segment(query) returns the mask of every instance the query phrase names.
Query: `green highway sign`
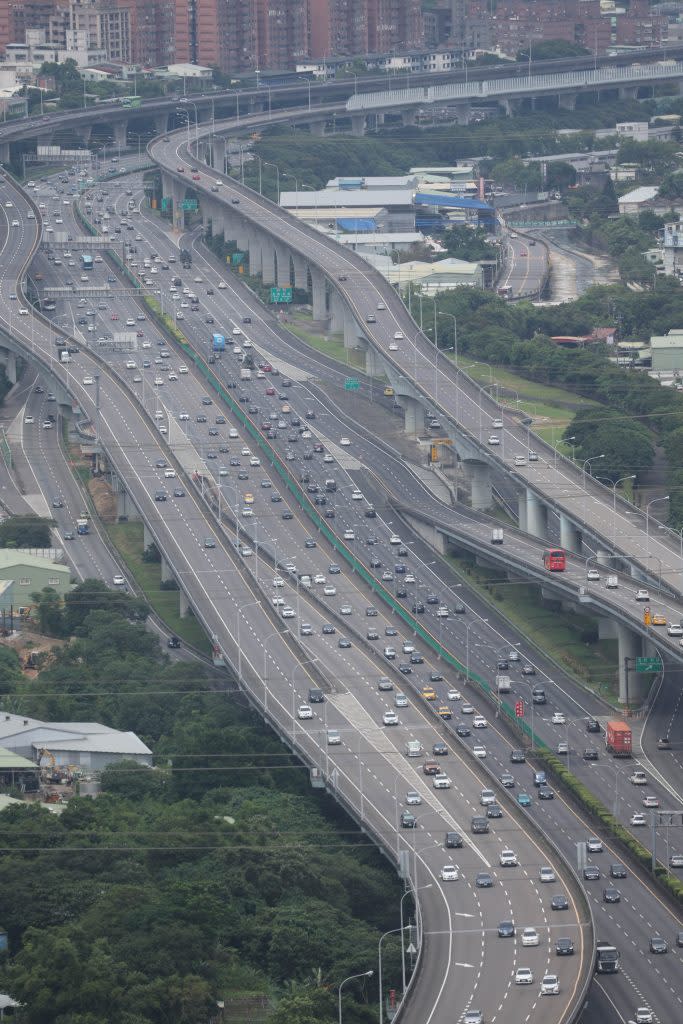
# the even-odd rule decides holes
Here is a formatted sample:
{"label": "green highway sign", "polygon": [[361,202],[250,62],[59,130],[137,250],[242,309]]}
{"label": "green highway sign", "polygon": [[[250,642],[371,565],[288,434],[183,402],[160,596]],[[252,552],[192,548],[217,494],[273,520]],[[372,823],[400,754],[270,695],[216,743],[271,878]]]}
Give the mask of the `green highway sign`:
{"label": "green highway sign", "polygon": [[198,209],[198,201],[195,199],[185,199],[181,201],[181,209],[187,211],[194,211]]}
{"label": "green highway sign", "polygon": [[287,286],[285,287],[271,287],[270,294],[270,299],[271,303],[292,303],[292,294],[293,290],[291,286]]}
{"label": "green highway sign", "polygon": [[661,660],[657,657],[639,657],[635,659],[635,669],[637,673],[657,672],[661,671],[662,667]]}
{"label": "green highway sign", "polygon": [[163,197],[161,201],[161,207],[162,211],[170,210],[172,206],[172,201],[171,197]]}
{"label": "green highway sign", "polygon": [[359,390],[360,384],[358,379],[349,377],[345,379],[344,386],[345,390],[350,391],[355,391]]}

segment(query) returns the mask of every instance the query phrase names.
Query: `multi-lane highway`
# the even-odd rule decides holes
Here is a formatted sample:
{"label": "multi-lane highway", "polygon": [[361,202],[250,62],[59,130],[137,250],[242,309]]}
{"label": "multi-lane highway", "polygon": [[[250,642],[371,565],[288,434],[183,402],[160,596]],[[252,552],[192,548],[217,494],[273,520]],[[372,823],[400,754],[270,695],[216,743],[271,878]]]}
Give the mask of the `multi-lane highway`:
{"label": "multi-lane highway", "polygon": [[[201,303],[201,310],[193,314],[189,309],[189,302],[183,312],[184,321],[183,326],[190,337],[195,332],[198,336],[198,344],[205,344],[204,334],[213,330],[215,325],[205,325],[206,317],[219,314],[221,326],[225,329],[227,323],[242,324],[238,329],[242,332],[242,340],[248,340],[255,344],[257,353],[261,354],[260,344],[257,337],[258,331],[256,323],[256,318],[262,323],[262,315],[257,305],[251,300],[251,305],[244,305],[244,295],[238,299],[234,294],[225,295],[235,287],[228,281],[228,287],[224,289],[213,287],[214,296],[202,296]],[[345,622],[344,618],[339,617],[338,609],[334,607],[337,603],[336,598],[349,600],[349,594],[345,591],[329,597],[336,599],[326,602],[331,606],[321,617],[319,605],[317,601],[309,611],[306,606],[306,593],[289,588],[288,597],[290,606],[299,612],[294,621],[301,622],[304,615],[316,632],[332,622]],[[306,386],[304,382],[294,383],[291,389],[284,389],[281,395],[267,395],[265,390],[270,389],[271,383],[276,383],[278,378],[270,378],[266,372],[262,372],[261,382],[256,385],[264,390],[263,398],[254,397],[252,392],[252,402],[263,401],[265,405],[259,407],[258,416],[264,415],[269,401],[273,412],[279,419],[275,421],[276,429],[283,414],[280,407],[281,403],[287,398],[291,403],[293,411],[299,411],[296,406],[302,397],[307,408],[314,401],[314,397],[306,391]],[[229,454],[220,452],[221,445],[220,438],[212,440],[209,432],[215,428],[207,424],[201,423],[197,424],[190,420],[179,420],[187,404],[184,391],[179,403],[169,399],[167,407],[169,411],[169,428],[173,406],[179,423],[189,424],[183,428],[195,435],[195,441],[203,456],[203,471],[208,473],[217,460],[207,459],[207,455],[211,454],[211,446],[215,445],[217,454]],[[587,835],[588,827],[585,823],[579,822],[573,814],[567,808],[567,820],[564,819],[564,810],[559,816],[555,808],[560,806],[565,807],[558,801],[554,801],[550,804],[541,800],[533,813],[538,813],[539,817],[548,810],[549,826],[550,831],[560,832],[566,836],[568,852],[573,852],[573,843]],[[574,702],[573,708],[574,720],[568,718],[563,727],[560,723],[555,727],[552,722],[553,713],[558,709],[557,698],[561,698],[561,688],[553,688],[550,706],[542,711],[541,722],[547,718],[547,725],[556,735],[556,739],[571,733],[572,739],[572,751],[570,757],[575,758],[580,751],[580,744],[585,728],[585,709],[582,710],[580,717],[577,717],[577,707]],[[278,522],[272,515],[272,502],[264,501],[263,505],[259,499],[259,492],[248,479],[242,482],[243,487],[254,487],[254,496],[255,500],[251,507],[257,514],[253,517],[259,523],[259,530],[263,531],[257,545],[262,549],[263,555],[273,554],[272,544],[276,544],[279,533],[271,528]],[[337,516],[345,515],[345,508],[354,509],[354,501],[347,492],[353,485],[340,468],[336,459],[334,471],[329,469],[329,463],[324,463],[320,457],[323,453],[313,453],[318,455],[317,465],[310,466],[311,470],[317,470],[318,475],[327,473],[334,472],[340,484],[338,491],[334,496],[335,510]],[[491,657],[495,647],[495,641],[487,635],[484,624],[477,623],[477,627],[481,628],[482,635],[472,632],[472,657],[481,663],[482,670],[492,672]],[[509,767],[509,741],[503,739],[503,749],[495,749],[488,738],[494,734],[492,728],[489,724],[486,733],[481,732],[476,735],[486,735],[485,745],[487,752],[487,760],[489,764],[495,764],[495,770],[501,774]],[[192,286],[200,290],[200,285],[204,287],[215,285],[215,279],[204,275],[216,273],[210,265],[196,259],[192,273],[192,277],[203,276],[204,280],[200,282],[192,281]],[[677,923],[670,917],[666,911],[662,915],[662,908],[654,897],[649,895],[656,913],[650,915],[654,919],[651,923],[655,928],[655,922],[660,914],[662,919],[657,922],[658,930],[670,933]],[[307,424],[315,429],[315,436],[320,436],[319,432],[322,428],[327,434],[337,436],[341,429],[349,429],[345,426],[341,428],[338,422],[332,431],[329,423],[322,424],[324,413],[322,407],[316,406],[316,420]],[[382,521],[381,515],[370,524],[378,535],[378,545],[370,545],[377,551],[383,549],[387,551],[387,539],[380,537],[387,525]],[[296,537],[284,541],[284,550],[281,546],[278,560],[281,564],[286,560],[285,555],[296,557]],[[598,766],[591,764],[588,770],[597,769],[596,774],[603,771],[604,777],[600,783],[606,790],[610,786],[610,768],[607,764]],[[426,592],[430,584],[429,574],[430,569],[418,561],[420,580],[418,584]],[[448,680],[442,682],[435,682],[434,686],[438,693],[439,697],[444,703],[448,702],[449,691]],[[363,452],[363,462],[365,462],[368,450],[373,447],[359,434],[352,442],[351,449],[358,450],[357,446],[364,443]],[[623,810],[625,814],[630,808],[633,801],[633,808],[639,805],[633,795],[636,791],[632,789],[631,793],[626,792],[623,798]],[[236,372],[237,362],[232,362],[229,357],[223,357],[221,368],[225,370],[226,378]],[[344,526],[351,522],[354,528],[359,530],[366,528],[368,524],[363,515],[359,515],[355,521],[344,518]],[[247,533],[251,540],[257,536],[253,528],[251,516],[245,516],[243,524],[243,533]],[[381,615],[376,618],[378,635],[382,636],[384,630],[393,628],[388,620]],[[642,902],[642,888],[638,882],[634,880],[635,893],[630,899],[634,906],[640,906]],[[163,238],[156,236],[152,240],[153,251],[167,254],[173,250],[162,249]],[[363,638],[363,628],[359,632],[355,626],[348,626],[348,634],[353,637],[353,643],[361,642]],[[611,924],[620,935],[625,928],[625,924],[613,912],[611,916]],[[454,715],[453,721],[466,728],[469,718],[458,710]],[[631,967],[631,971],[639,971],[639,961],[642,957],[642,951],[636,945],[635,954],[635,964]],[[525,690],[525,682],[521,678],[513,683],[516,690],[524,694]],[[447,626],[466,621],[457,614],[449,617]],[[114,315],[121,315],[111,311],[115,306],[111,306],[106,310],[99,311],[99,315],[109,318]],[[625,1013],[630,1012],[628,999],[631,993],[630,982],[626,994],[625,1004],[623,1008]],[[162,364],[161,357],[157,356],[158,362],[153,370],[152,364],[148,368],[142,367],[152,373],[158,373],[158,367]],[[362,614],[364,608],[356,606],[354,601],[352,605],[354,623],[356,614]],[[395,668],[392,664],[382,665],[379,671],[383,670],[388,673],[395,672]],[[269,325],[270,337],[268,343],[271,348],[275,342],[275,333]],[[313,577],[316,566],[307,561],[304,565]],[[409,564],[412,566],[416,564],[414,557],[418,553],[413,546]],[[452,711],[461,707],[464,702],[452,701],[450,705]],[[285,586],[281,588],[273,588],[272,593],[286,592],[287,580],[283,579]],[[288,434],[284,441],[293,450],[299,442],[290,442]],[[443,583],[437,578],[435,585],[439,589],[443,598]],[[318,552],[319,548],[314,549],[307,549],[307,558],[312,559],[312,551]],[[251,316],[252,324],[246,325],[243,322],[245,316]],[[266,498],[271,488],[261,488],[260,492],[267,492],[262,496]],[[631,787],[624,781],[621,788],[627,791]],[[408,677],[403,683],[413,684],[413,677]],[[134,378],[142,374],[130,368]],[[297,466],[305,465],[306,460],[298,459]],[[439,665],[429,666],[437,670],[433,674],[439,675]],[[342,448],[337,447],[337,456],[343,456]],[[173,274],[172,264],[168,264],[168,274]],[[387,710],[391,710],[391,700],[387,700],[386,706]],[[130,312],[130,300],[126,299],[127,311]],[[157,264],[157,278],[159,273],[165,273]],[[215,307],[208,312],[209,307],[208,303],[215,303]],[[427,667],[413,670],[427,672]],[[159,256],[162,269],[164,255]],[[261,570],[264,574],[264,582],[270,582],[265,577],[266,570]],[[462,650],[462,635],[459,639],[460,650]],[[239,481],[239,473],[246,470],[239,468],[237,475]],[[354,467],[354,461],[351,457],[349,464]],[[471,638],[469,627],[467,633],[467,639]],[[101,329],[106,330],[104,322],[101,323]],[[222,480],[218,467],[218,481]],[[327,440],[326,449],[332,446]],[[364,532],[358,536],[366,539]],[[323,563],[320,567],[324,570],[327,566]],[[655,1002],[654,992],[650,1001]],[[608,935],[602,935],[603,938],[613,938]],[[301,604],[302,596],[304,601],[303,610]],[[612,856],[617,857],[616,852],[612,851]],[[496,745],[499,738],[496,731]],[[223,439],[230,441],[229,435]],[[294,365],[290,357],[289,364]],[[166,391],[163,398],[166,402]],[[426,576],[423,583],[423,572]],[[231,364],[235,369],[231,372]],[[593,856],[593,860],[601,859]],[[228,300],[226,311],[226,296]],[[88,336],[84,334],[83,341]],[[284,362],[278,365],[288,365]],[[270,415],[269,411],[268,418],[271,423]],[[232,467],[233,472],[238,467]],[[242,511],[249,506],[243,506]],[[299,545],[302,539],[298,537]],[[630,978],[632,973],[627,971]],[[142,248],[138,243],[138,250]],[[272,571],[268,565],[268,572]],[[239,484],[229,485],[235,487]],[[161,393],[159,388],[156,393]],[[616,937],[611,940],[616,942]],[[146,324],[144,329],[148,331]],[[470,738],[466,742],[472,742]],[[622,889],[626,883],[622,883]],[[309,460],[314,463],[315,459]],[[628,956],[630,950],[625,954]],[[301,440],[308,440],[302,437]],[[598,893],[598,903],[600,898]],[[176,382],[167,382],[171,384]],[[98,333],[98,329],[94,333]]]}
{"label": "multi-lane highway", "polygon": [[[232,547],[232,527],[224,531],[209,515],[199,493],[188,483],[182,468],[202,468],[209,443],[222,447],[221,438],[249,447],[250,437],[229,438],[232,427],[214,420],[225,416],[198,377],[189,372],[159,385],[137,369],[157,373],[157,363],[145,368],[143,346],[132,369],[124,352],[101,352],[96,358],[84,344],[66,368],[54,362],[52,333],[30,314],[20,314],[22,297],[8,281],[17,281],[32,244],[24,207],[15,244],[6,246],[6,275],[0,287],[0,315],[13,332],[70,389],[85,412],[94,418],[93,377],[99,372],[102,387],[99,421],[103,444],[208,631],[214,635],[268,713],[304,754],[323,767],[329,782],[391,850],[404,851],[413,876],[432,885],[421,894],[427,928],[415,1012],[421,1020],[444,1019],[444,1008],[481,1006],[486,1018],[495,1019],[509,990],[521,1014],[534,1013],[542,1019],[558,1020],[576,997],[586,940],[577,892],[558,862],[555,867],[571,900],[562,928],[574,936],[577,956],[562,964],[560,1000],[539,1000],[538,976],[532,987],[513,986],[513,974],[520,947],[496,937],[500,903],[475,883],[477,872],[489,868],[498,894],[504,893],[507,910],[517,922],[534,921],[544,937],[533,969],[542,973],[551,954],[551,934],[538,874],[542,862],[557,860],[534,837],[514,804],[504,805],[504,829],[499,834],[496,825],[480,840],[469,836],[469,818],[477,811],[483,778],[468,750],[453,746],[447,760],[451,788],[438,790],[404,753],[408,738],[417,738],[428,752],[444,733],[414,698],[400,712],[399,726],[383,725],[392,697],[376,687],[384,668],[382,657],[367,643],[339,644],[340,634],[323,632],[321,608],[306,588],[293,592],[290,576],[281,587],[263,588],[265,553],[258,559]],[[358,617],[371,598],[347,572],[329,572],[332,551],[308,545],[310,527],[292,507],[286,543],[297,552],[310,552],[311,568],[326,569],[352,603],[351,619]],[[521,864],[515,886],[496,864],[501,842],[514,843]],[[422,793],[418,829],[402,828],[398,820],[409,788]],[[195,418],[207,415],[207,438],[203,452],[185,430],[182,411]],[[298,717],[311,685],[321,683],[328,699],[308,717]],[[289,625],[272,603],[272,590],[283,590],[296,613]],[[466,841],[458,854],[444,850],[444,833],[459,827]],[[460,877],[451,883],[440,875],[452,858]],[[312,638],[296,635],[304,617],[314,626]],[[227,428],[214,442],[207,439],[214,427]],[[328,730],[338,730],[341,743],[329,743]],[[122,301],[128,320],[134,304],[123,296]],[[496,989],[483,986],[481,979],[498,978]],[[478,935],[476,956],[472,950],[472,922]],[[145,325],[142,342],[157,340]],[[166,398],[177,382],[177,402]],[[474,917],[460,920],[464,905]],[[166,500],[155,500],[163,488]],[[112,306],[108,317],[120,316]]]}

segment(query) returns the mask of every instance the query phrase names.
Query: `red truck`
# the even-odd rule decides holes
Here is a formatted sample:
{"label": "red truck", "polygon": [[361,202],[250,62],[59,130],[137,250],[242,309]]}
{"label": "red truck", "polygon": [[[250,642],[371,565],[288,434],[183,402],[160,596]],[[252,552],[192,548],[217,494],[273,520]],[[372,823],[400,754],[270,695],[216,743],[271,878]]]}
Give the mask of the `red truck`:
{"label": "red truck", "polygon": [[612,754],[616,757],[632,757],[632,733],[630,727],[624,723],[619,721],[609,721],[606,726],[605,741],[607,752]]}

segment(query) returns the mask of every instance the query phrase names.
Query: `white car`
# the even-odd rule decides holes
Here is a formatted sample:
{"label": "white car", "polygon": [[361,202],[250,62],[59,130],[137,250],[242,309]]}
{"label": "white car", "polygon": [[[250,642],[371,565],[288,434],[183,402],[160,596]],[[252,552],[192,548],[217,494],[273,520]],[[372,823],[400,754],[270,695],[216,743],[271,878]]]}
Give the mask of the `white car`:
{"label": "white car", "polygon": [[647,826],[647,819],[645,814],[639,812],[633,814],[630,819],[630,825],[633,827]]}
{"label": "white car", "polygon": [[389,710],[384,713],[383,718],[383,725],[388,726],[398,725],[399,723],[398,717],[394,711]]}
{"label": "white car", "polygon": [[635,600],[639,602],[646,602],[650,600],[649,590],[640,588],[636,591]]}
{"label": "white car", "polygon": [[297,714],[298,719],[302,720],[313,719],[313,714],[312,710],[310,706],[306,704],[303,704],[298,707]]}
{"label": "white car", "polygon": [[401,539],[397,534],[392,534],[389,539],[390,545],[401,545]]}
{"label": "white car", "polygon": [[277,596],[272,599],[272,603],[274,607],[283,607],[285,604],[285,598]]}
{"label": "white car", "polygon": [[518,866],[518,861],[517,856],[513,850],[508,848],[506,848],[501,851],[499,858],[500,866]]}
{"label": "white car", "polygon": [[319,573],[313,577],[313,582],[318,585],[324,585],[326,582],[326,578],[323,574]]}
{"label": "white car", "polygon": [[285,582],[283,578],[279,576],[275,576],[272,581],[273,587],[277,588],[281,588],[285,586]]}
{"label": "white car", "polygon": [[526,465],[526,460],[524,456],[517,455],[514,459],[514,465],[517,467],[522,467]]}
{"label": "white car", "polygon": [[451,688],[447,693],[447,699],[450,701],[459,701],[463,698],[459,690]]}
{"label": "white car", "polygon": [[465,715],[473,715],[475,710],[473,706],[468,703],[464,703],[461,707],[461,713]]}
{"label": "white car", "polygon": [[472,727],[479,729],[487,728],[487,720],[483,716],[479,715],[475,715],[472,721]]}
{"label": "white car", "polygon": [[352,491],[351,497],[352,499],[358,501],[358,500],[362,501],[364,496],[360,490],[356,489]]}
{"label": "white car", "polygon": [[564,713],[558,711],[553,713],[551,720],[552,724],[562,725],[566,724],[566,717]]}
{"label": "white car", "polygon": [[654,1020],[653,1011],[647,1007],[638,1007],[635,1012],[635,1019],[634,1024],[653,1024]]}
{"label": "white car", "polygon": [[396,331],[394,334],[394,339],[397,340],[402,340],[404,339],[404,335],[402,331]]}
{"label": "white car", "polygon": [[524,985],[533,983],[533,973],[529,968],[521,967],[516,970],[514,977],[514,981],[516,985]]}
{"label": "white car", "polygon": [[538,933],[534,927],[525,927],[522,932],[522,946],[538,946],[540,943],[540,939]]}
{"label": "white car", "polygon": [[433,788],[438,789],[444,789],[451,788],[452,783],[449,777],[444,773],[437,773],[433,778]]}
{"label": "white car", "polygon": [[552,883],[556,881],[556,876],[554,871],[551,867],[547,866],[542,866],[539,871],[539,879],[541,883]]}
{"label": "white car", "polygon": [[586,574],[587,581],[600,581],[600,575],[597,569],[589,569]]}
{"label": "white car", "polygon": [[342,437],[340,440],[340,445],[344,447],[347,447],[351,445],[351,440],[347,437]]}
{"label": "white car", "polygon": [[422,804],[422,798],[418,792],[414,791],[408,791],[406,795],[406,804],[410,806]]}
{"label": "white car", "polygon": [[458,880],[459,876],[458,868],[452,864],[447,864],[440,870],[440,876],[443,881],[453,881]]}
{"label": "white car", "polygon": [[87,375],[83,377],[83,381],[82,382],[84,386],[91,386],[95,384],[94,377]]}
{"label": "white car", "polygon": [[486,748],[482,745],[476,745],[471,749],[473,749],[473,753],[475,757],[482,759],[486,758],[487,754]]}
{"label": "white car", "polygon": [[324,596],[335,596],[337,592],[336,587],[332,585],[325,585],[323,592]]}
{"label": "white car", "polygon": [[351,540],[351,541],[355,540],[355,531],[352,529],[346,529],[343,534],[344,540]]}
{"label": "white car", "polygon": [[22,307],[19,310],[19,314],[24,316],[28,316],[30,311],[26,308]]}
{"label": "white car", "polygon": [[491,423],[491,429],[495,430],[503,428],[503,422],[502,418],[494,418]]}
{"label": "white car", "polygon": [[33,424],[34,422],[34,417],[31,415],[27,415],[26,417],[25,415],[24,423],[28,425]]}
{"label": "white car", "polygon": [[675,623],[669,623],[667,630],[667,634],[672,637],[683,637],[683,625]]}
{"label": "white car", "polygon": [[282,611],[282,618],[293,618],[297,615],[293,608],[289,607],[290,606],[285,606]]}
{"label": "white car", "polygon": [[541,984],[541,995],[558,995],[560,990],[559,980],[556,974],[548,974],[543,977]]}
{"label": "white car", "polygon": [[113,577],[113,584],[116,586],[121,586],[125,585],[126,581],[124,576],[120,574],[115,574]]}
{"label": "white car", "polygon": [[390,342],[389,346],[389,350],[392,351],[398,351],[399,347],[395,342]]}
{"label": "white car", "polygon": [[588,852],[593,853],[598,853],[603,852],[603,842],[596,837],[589,837],[586,842]]}
{"label": "white car", "polygon": [[488,444],[491,446],[500,446],[500,438],[496,435],[493,434],[488,437]]}

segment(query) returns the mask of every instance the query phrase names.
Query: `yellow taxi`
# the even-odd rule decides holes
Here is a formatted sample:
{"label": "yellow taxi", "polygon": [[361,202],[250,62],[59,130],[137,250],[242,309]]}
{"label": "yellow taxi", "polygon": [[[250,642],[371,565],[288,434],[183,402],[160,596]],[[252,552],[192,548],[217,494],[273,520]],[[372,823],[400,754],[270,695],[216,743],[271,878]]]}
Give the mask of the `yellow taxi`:
{"label": "yellow taxi", "polygon": [[286,403],[282,405],[281,410],[282,414],[288,414],[292,411],[290,405]]}
{"label": "yellow taxi", "polygon": [[438,715],[443,719],[450,720],[452,717],[452,713],[450,707],[447,705],[440,705],[437,710]]}
{"label": "yellow taxi", "polygon": [[435,690],[430,686],[427,685],[422,687],[421,692],[422,697],[426,700],[431,701],[436,700],[437,696]]}
{"label": "yellow taxi", "polygon": [[667,626],[667,621],[666,617],[660,614],[652,614],[651,619],[651,624],[655,626]]}
{"label": "yellow taxi", "polygon": [[386,386],[383,391],[385,397],[393,397],[395,393],[393,387],[389,386]]}
{"label": "yellow taxi", "polygon": [[253,504],[254,502],[254,497],[252,493],[247,492],[244,496],[244,503],[247,504]]}

